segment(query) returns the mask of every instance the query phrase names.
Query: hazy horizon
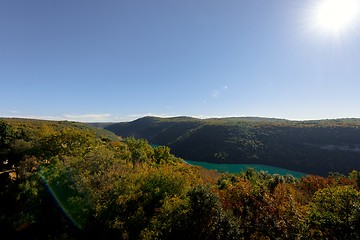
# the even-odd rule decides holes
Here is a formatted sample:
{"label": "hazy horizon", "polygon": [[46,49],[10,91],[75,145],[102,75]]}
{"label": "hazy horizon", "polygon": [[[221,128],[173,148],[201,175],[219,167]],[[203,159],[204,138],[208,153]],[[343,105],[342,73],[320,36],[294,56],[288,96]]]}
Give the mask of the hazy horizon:
{"label": "hazy horizon", "polygon": [[291,119],[274,117],[254,116],[195,116],[179,115],[175,116],[145,115],[142,116],[130,116],[115,118],[111,120],[100,120],[102,119],[96,120],[83,120],[80,118],[65,118],[50,116],[41,116],[43,117],[35,116],[0,116],[0,118],[5,118],[24,119],[28,119],[52,121],[67,121],[85,123],[107,123],[128,122],[135,121],[135,120],[146,117],[171,118],[186,117],[200,119],[210,119],[233,118],[255,118],[274,119],[290,121],[312,121],[333,120],[356,119],[360,119],[360,118],[354,118],[350,117],[346,118],[331,118],[309,119]]}

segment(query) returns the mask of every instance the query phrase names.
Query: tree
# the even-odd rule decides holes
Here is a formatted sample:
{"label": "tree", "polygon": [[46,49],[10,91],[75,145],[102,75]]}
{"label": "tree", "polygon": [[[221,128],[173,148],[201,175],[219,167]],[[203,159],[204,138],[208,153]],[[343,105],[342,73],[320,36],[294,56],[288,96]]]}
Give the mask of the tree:
{"label": "tree", "polygon": [[360,231],[359,227],[360,221],[360,192],[350,186],[337,186],[335,187],[331,187],[325,188],[316,192],[312,201],[309,205],[309,214],[307,218],[311,231],[315,237],[337,239],[360,239]]}
{"label": "tree", "polygon": [[14,141],[15,137],[16,136],[14,131],[11,126],[7,124],[3,121],[0,121],[0,150],[5,148],[9,147],[12,142]]}
{"label": "tree", "polygon": [[11,126],[7,124],[3,121],[0,121],[0,171],[1,171],[11,165],[11,164],[8,163],[8,159],[10,151],[10,147],[13,142],[15,141],[16,135],[14,131]]}
{"label": "tree", "polygon": [[356,184],[359,189],[360,187],[360,171],[353,170],[349,175],[349,178],[355,181]]}
{"label": "tree", "polygon": [[87,153],[91,151],[96,145],[96,136],[94,132],[69,128],[65,128],[60,131],[48,136],[41,139],[39,144],[38,149],[37,155],[39,155],[44,159],[49,160],[53,157],[58,156],[83,156]]}
{"label": "tree", "polygon": [[133,137],[129,137],[125,139],[125,143],[126,143],[131,153],[131,161],[133,165],[133,168],[135,168],[136,164],[145,162],[150,160],[153,154],[153,148],[149,145],[147,141],[143,139],[136,139]]}
{"label": "tree", "polygon": [[166,146],[160,146],[155,148],[154,149],[154,159],[157,164],[166,163],[170,162],[170,161],[174,160],[174,154],[173,156],[170,152],[170,148]]}
{"label": "tree", "polygon": [[218,196],[206,186],[199,186],[189,191],[188,195],[190,202],[190,210],[187,217],[188,226],[184,229],[187,239],[242,239],[242,232],[239,223],[230,215],[226,214],[221,205]]}

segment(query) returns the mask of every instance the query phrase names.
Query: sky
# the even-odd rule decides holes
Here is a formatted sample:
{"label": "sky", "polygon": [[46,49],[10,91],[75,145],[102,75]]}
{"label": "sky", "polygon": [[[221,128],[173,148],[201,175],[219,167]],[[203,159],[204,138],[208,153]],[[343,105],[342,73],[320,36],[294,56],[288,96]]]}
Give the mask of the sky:
{"label": "sky", "polygon": [[129,121],[145,116],[190,116],[202,118],[212,117],[247,116],[281,118],[297,120],[341,118],[360,118],[360,3],[351,7],[357,11],[350,23],[344,24],[319,22],[319,7],[325,0],[305,0],[301,1],[279,0],[76,0],[0,0],[0,117],[19,117],[88,122]]}

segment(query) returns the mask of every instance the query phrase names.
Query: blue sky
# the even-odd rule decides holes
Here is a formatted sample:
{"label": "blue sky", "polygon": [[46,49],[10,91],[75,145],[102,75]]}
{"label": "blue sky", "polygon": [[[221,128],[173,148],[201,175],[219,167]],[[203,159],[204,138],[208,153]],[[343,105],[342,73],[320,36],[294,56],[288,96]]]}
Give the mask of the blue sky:
{"label": "blue sky", "polygon": [[299,1],[281,0],[126,0],[1,0],[0,8],[0,117],[21,117],[83,121],[125,121],[148,115],[163,116],[193,116],[198,117],[247,116],[272,117],[301,120],[314,119],[360,117],[360,28],[359,19],[354,20],[352,25],[339,31],[335,34],[316,26],[313,15],[316,4],[322,1],[310,0]]}

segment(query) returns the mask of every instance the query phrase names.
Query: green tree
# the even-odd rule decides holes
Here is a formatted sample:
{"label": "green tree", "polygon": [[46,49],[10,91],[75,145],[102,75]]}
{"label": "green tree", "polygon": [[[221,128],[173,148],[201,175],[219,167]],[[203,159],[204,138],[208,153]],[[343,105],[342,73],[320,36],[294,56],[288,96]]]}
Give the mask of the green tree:
{"label": "green tree", "polygon": [[349,175],[349,178],[354,180],[358,188],[360,188],[360,171],[353,170]]}
{"label": "green tree", "polygon": [[242,232],[240,228],[239,222],[223,211],[218,196],[205,186],[199,186],[189,191],[188,195],[190,202],[190,209],[186,220],[188,224],[184,229],[187,239],[242,239]]}
{"label": "green tree", "polygon": [[12,142],[14,141],[16,136],[14,131],[11,126],[7,124],[3,121],[0,120],[0,150],[5,148],[9,147]]}
{"label": "green tree", "polygon": [[16,137],[16,135],[12,127],[4,122],[5,121],[0,121],[0,171],[1,171],[7,168],[12,165],[10,164],[8,160],[10,152],[10,148],[11,144],[15,141]]}
{"label": "green tree", "polygon": [[317,191],[314,196],[313,200],[309,205],[309,214],[307,218],[311,231],[313,234],[312,238],[318,237],[322,239],[360,239],[360,231],[359,227],[360,221],[360,192],[350,186],[337,186],[335,187],[330,187]]}
{"label": "green tree", "polygon": [[175,156],[170,153],[170,148],[166,146],[159,146],[155,148],[154,149],[154,159],[157,164],[166,163],[168,163],[174,160]]}
{"label": "green tree", "polygon": [[143,163],[151,160],[154,151],[152,147],[150,146],[146,140],[142,139],[136,139],[133,137],[129,137],[125,139],[125,143],[126,143],[131,153],[131,157],[130,159],[133,165],[133,168],[135,168],[136,164],[141,163]]}
{"label": "green tree", "polygon": [[37,151],[37,155],[39,155],[44,159],[49,160],[53,157],[58,156],[83,156],[97,146],[96,136],[94,132],[83,130],[79,130],[72,128],[65,128],[60,131],[48,136],[43,138],[39,141],[39,145]]}

